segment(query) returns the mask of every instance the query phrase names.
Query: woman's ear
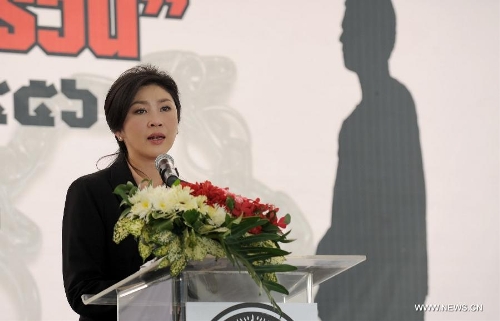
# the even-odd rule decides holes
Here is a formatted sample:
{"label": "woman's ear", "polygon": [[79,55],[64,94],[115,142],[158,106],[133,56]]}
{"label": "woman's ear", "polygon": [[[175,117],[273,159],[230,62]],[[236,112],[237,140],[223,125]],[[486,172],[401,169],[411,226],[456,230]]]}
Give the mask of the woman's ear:
{"label": "woman's ear", "polygon": [[116,139],[121,142],[122,140],[123,142],[123,138],[121,132],[115,132],[114,134]]}

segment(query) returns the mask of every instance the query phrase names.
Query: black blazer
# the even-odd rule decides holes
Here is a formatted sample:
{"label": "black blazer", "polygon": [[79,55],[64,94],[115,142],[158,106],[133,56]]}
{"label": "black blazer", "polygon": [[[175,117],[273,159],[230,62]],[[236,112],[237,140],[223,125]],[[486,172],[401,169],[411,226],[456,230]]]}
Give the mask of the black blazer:
{"label": "black blazer", "polygon": [[96,294],[119,281],[138,271],[143,262],[138,252],[138,246],[136,240],[130,236],[117,245],[112,240],[114,226],[121,213],[119,206],[121,200],[119,196],[112,193],[116,186],[129,181],[135,183],[132,175],[125,160],[120,158],[109,167],[92,174],[81,177],[74,181],[70,186],[67,193],[62,224],[62,255],[64,287],[68,301],[73,310],[80,315],[80,321],[117,320],[116,306],[83,305],[81,294]]}

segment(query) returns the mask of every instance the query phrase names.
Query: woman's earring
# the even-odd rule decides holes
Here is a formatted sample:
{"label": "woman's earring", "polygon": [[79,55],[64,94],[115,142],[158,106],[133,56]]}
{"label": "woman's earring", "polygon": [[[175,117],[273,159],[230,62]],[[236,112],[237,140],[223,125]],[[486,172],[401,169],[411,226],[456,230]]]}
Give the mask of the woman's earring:
{"label": "woman's earring", "polygon": [[121,136],[117,136],[118,141],[123,141],[122,137]]}

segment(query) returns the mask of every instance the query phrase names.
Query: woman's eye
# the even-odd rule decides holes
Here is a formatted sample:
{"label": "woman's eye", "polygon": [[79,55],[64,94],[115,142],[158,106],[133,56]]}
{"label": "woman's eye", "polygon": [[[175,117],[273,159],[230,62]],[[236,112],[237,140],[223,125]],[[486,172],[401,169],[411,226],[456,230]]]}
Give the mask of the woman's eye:
{"label": "woman's eye", "polygon": [[134,111],[134,114],[142,114],[146,113],[146,110],[144,109],[138,109]]}
{"label": "woman's eye", "polygon": [[171,110],[171,107],[169,106],[164,106],[159,110],[163,111],[167,111]]}

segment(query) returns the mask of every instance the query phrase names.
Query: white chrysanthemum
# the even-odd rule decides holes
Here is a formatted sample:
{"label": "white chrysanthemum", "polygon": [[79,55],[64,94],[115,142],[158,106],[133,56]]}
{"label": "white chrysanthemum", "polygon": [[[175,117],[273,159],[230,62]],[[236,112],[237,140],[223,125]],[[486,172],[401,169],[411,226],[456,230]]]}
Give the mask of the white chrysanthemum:
{"label": "white chrysanthemum", "polygon": [[207,198],[205,195],[201,195],[196,197],[198,211],[204,215],[208,215],[208,213],[210,206],[207,205],[206,200],[207,202]]}
{"label": "white chrysanthemum", "polygon": [[138,189],[134,195],[129,198],[129,201],[132,205],[130,213],[133,217],[135,215],[144,218],[147,214],[152,208],[153,204],[152,203],[151,194],[152,196],[153,186],[148,186],[141,189]]}
{"label": "white chrysanthemum", "polygon": [[151,192],[151,188],[149,186],[142,189],[138,190],[133,196],[129,198],[130,203],[132,203],[132,207],[130,210],[130,214],[139,216],[140,218],[144,218],[151,209],[153,205],[150,196]]}
{"label": "white chrysanthemum", "polygon": [[181,211],[186,211],[194,209],[198,209],[198,203],[195,197],[194,196],[190,194],[191,190],[191,189],[187,187],[187,188],[176,189],[174,190],[175,194],[177,209]]}
{"label": "white chrysanthemum", "polygon": [[161,212],[165,213],[169,213],[175,209],[175,204],[176,200],[172,196],[172,190],[162,185],[157,187],[152,191],[151,195],[151,199],[154,209]]}
{"label": "white chrysanthemum", "polygon": [[136,204],[142,202],[143,200],[148,198],[148,196],[151,192],[151,188],[150,186],[146,186],[146,187],[139,189],[137,189],[137,190],[133,196],[129,197],[129,202],[133,204]]}
{"label": "white chrysanthemum", "polygon": [[140,201],[132,205],[130,213],[133,215],[138,216],[141,218],[144,218],[152,208],[152,204],[149,199],[145,198]]}
{"label": "white chrysanthemum", "polygon": [[212,221],[213,221],[216,226],[221,226],[225,221],[226,216],[226,212],[224,208],[217,205],[212,206],[214,207],[208,207],[208,215]]}

